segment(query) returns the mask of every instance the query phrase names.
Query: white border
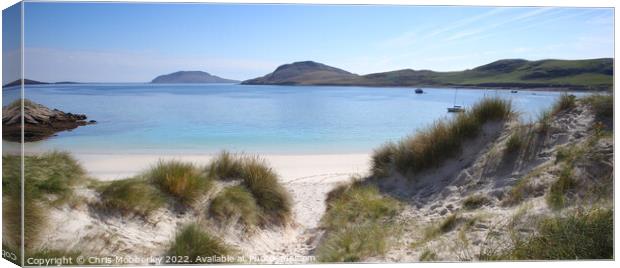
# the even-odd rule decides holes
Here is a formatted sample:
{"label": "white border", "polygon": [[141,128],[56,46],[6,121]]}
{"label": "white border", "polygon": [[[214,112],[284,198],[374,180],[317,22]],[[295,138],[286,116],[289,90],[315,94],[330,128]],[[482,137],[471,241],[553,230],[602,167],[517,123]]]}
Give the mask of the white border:
{"label": "white border", "polygon": [[[418,5],[458,5],[481,6],[549,6],[572,7],[617,7],[618,3],[611,0],[236,0],[154,0],[144,1],[136,0],[114,1],[60,0],[56,1],[26,0],[30,2],[153,2],[188,3],[253,3],[257,4],[264,3],[317,4],[363,4]],[[567,267],[580,266],[581,268],[594,266],[599,267],[612,267],[616,261],[551,261],[547,262],[503,262],[445,263],[410,263],[388,264],[391,267],[410,267],[415,266],[430,267],[448,267],[452,266],[465,267],[520,267],[526,265],[534,268],[539,267],[558,266]],[[382,267],[386,264],[326,264],[324,265],[278,265],[278,267],[340,267],[345,268],[362,266],[367,267]],[[0,7],[4,9],[18,2],[18,0],[2,0]],[[614,46],[618,47],[617,36],[618,28],[614,27]],[[223,267],[261,267],[254,265],[231,265]],[[614,237],[615,244],[614,251],[618,248],[618,235],[616,231]],[[13,264],[3,259],[0,262],[2,267]],[[620,118],[620,109],[615,109],[614,118]],[[618,133],[618,123],[614,122],[614,133]],[[618,178],[619,171],[614,168],[614,177]],[[615,208],[620,207],[617,199],[615,199]],[[614,152],[620,146],[615,141]],[[618,99],[615,98],[614,108],[618,106]],[[617,71],[614,75],[614,86],[616,83]],[[615,180],[614,189],[618,189],[618,184]],[[161,266],[165,267],[178,267],[176,266]],[[615,227],[619,226],[616,220]],[[618,18],[614,16],[615,23]],[[195,267],[207,267],[205,266],[191,266]]]}

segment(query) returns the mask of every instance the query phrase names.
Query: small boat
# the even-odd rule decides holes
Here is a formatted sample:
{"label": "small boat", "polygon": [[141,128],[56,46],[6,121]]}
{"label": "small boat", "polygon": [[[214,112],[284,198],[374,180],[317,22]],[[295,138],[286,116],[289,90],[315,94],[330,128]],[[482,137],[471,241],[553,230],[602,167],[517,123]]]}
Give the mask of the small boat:
{"label": "small boat", "polygon": [[512,90],[509,92],[514,93],[518,93],[518,91],[516,90]]}
{"label": "small boat", "polygon": [[453,113],[464,112],[464,108],[463,107],[458,105],[454,105],[453,107],[449,107],[447,108],[448,112]]}
{"label": "small boat", "polygon": [[421,88],[417,88],[416,90],[415,88],[415,93],[418,94],[423,94],[424,92]]}
{"label": "small boat", "polygon": [[454,102],[453,107],[448,107],[447,110],[449,113],[453,113],[464,112],[465,110],[462,106],[458,105],[456,105],[456,101],[458,89],[455,88]]}

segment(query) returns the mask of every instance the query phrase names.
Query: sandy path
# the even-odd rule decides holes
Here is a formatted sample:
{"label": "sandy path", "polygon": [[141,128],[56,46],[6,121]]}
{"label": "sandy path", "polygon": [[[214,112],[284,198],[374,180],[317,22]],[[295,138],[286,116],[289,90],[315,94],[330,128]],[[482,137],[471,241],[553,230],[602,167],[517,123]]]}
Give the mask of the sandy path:
{"label": "sandy path", "polygon": [[[279,175],[282,182],[292,195],[294,206],[295,225],[284,232],[280,230],[267,230],[254,236],[251,241],[245,241],[239,245],[247,256],[274,258],[270,262],[276,263],[306,261],[302,259],[295,261],[289,258],[308,256],[315,245],[318,229],[319,221],[325,210],[324,201],[327,193],[336,185],[341,182],[348,181],[352,175],[367,173],[370,159],[368,154],[317,154],[315,155],[262,155]],[[77,154],[76,157],[92,177],[102,180],[109,180],[122,179],[137,174],[162,159],[168,160],[173,159],[192,162],[201,165],[209,163],[213,156],[209,155],[122,155],[100,154]]]}

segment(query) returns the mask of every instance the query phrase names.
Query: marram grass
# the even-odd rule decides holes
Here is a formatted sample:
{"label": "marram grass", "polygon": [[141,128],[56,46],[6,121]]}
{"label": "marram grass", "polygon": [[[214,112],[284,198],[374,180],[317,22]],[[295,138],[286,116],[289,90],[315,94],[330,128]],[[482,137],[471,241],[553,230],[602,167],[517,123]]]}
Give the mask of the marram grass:
{"label": "marram grass", "polygon": [[459,152],[464,141],[475,137],[479,134],[484,124],[488,122],[505,120],[513,113],[511,102],[500,98],[485,98],[463,113],[457,115],[451,119],[438,120],[427,128],[420,131],[414,135],[403,139],[396,143],[389,143],[376,150],[372,157],[371,169],[373,176],[378,178],[389,176],[394,169],[404,175],[439,166],[447,159],[454,156]]}
{"label": "marram grass", "polygon": [[164,192],[167,193],[176,198],[184,205],[190,205],[194,202],[201,196],[209,192],[212,186],[212,183],[208,177],[198,168],[191,163],[186,163],[174,160],[170,161],[160,161],[144,175],[148,178]]}
{"label": "marram grass", "polygon": [[252,156],[242,156],[232,155],[227,152],[223,152],[217,156],[207,168],[207,172],[210,177],[225,181],[234,180],[240,180],[242,184],[252,195],[261,212],[259,218],[262,225],[274,224],[279,225],[283,225],[291,221],[292,213],[292,200],[289,193],[280,183],[277,175],[267,163],[262,159]]}
{"label": "marram grass", "polygon": [[327,231],[316,251],[318,260],[322,262],[349,262],[362,261],[368,257],[381,256],[387,251],[398,236],[398,229],[394,222],[396,216],[402,210],[399,202],[391,198],[382,196],[376,187],[362,185],[358,183],[339,186],[328,195],[327,210],[321,220],[321,226]]}
{"label": "marram grass", "polygon": [[235,253],[234,249],[232,247],[210,233],[202,229],[200,225],[195,223],[193,223],[186,226],[181,229],[168,249],[167,255],[172,256],[177,256],[181,257],[179,260],[180,264],[184,264],[182,257],[187,256],[193,264],[210,263],[206,257],[225,257]]}
{"label": "marram grass", "polygon": [[228,187],[218,194],[212,201],[209,208],[209,214],[220,222],[222,223],[227,224],[234,220],[244,225],[249,228],[258,225],[260,218],[260,210],[253,195],[242,185]]}

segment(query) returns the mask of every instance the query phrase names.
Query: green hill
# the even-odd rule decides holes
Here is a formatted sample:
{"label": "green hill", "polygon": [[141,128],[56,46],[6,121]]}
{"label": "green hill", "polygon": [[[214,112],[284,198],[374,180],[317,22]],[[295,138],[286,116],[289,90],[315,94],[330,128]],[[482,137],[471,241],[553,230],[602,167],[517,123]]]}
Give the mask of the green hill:
{"label": "green hill", "polygon": [[[605,90],[613,87],[613,59],[609,58],[601,59],[573,60],[547,60],[531,61],[520,59],[511,59],[499,60],[470,70],[450,72],[438,72],[427,70],[414,70],[408,69],[364,75],[357,75],[329,66],[313,62],[314,69],[306,67],[308,62],[293,63],[281,66],[274,72],[263,77],[244,81],[243,84],[332,85],[365,86],[408,86],[412,87],[429,86],[509,88],[566,88],[586,90]],[[278,72],[284,69],[295,69],[295,75],[280,76]],[[329,70],[331,75],[325,75],[325,70]],[[301,64],[307,68],[295,68]],[[319,73],[323,75],[315,75]]]}

